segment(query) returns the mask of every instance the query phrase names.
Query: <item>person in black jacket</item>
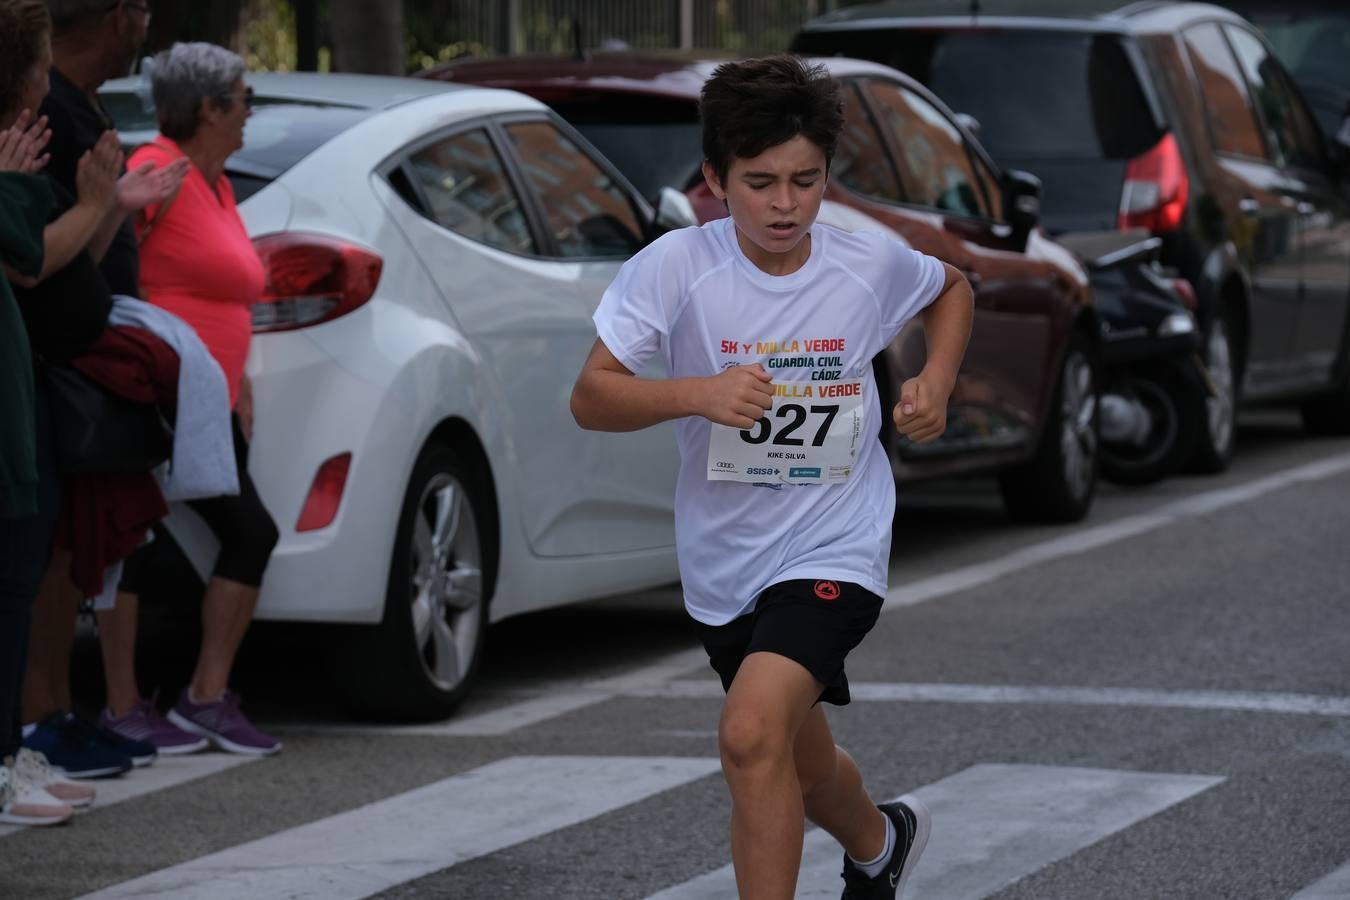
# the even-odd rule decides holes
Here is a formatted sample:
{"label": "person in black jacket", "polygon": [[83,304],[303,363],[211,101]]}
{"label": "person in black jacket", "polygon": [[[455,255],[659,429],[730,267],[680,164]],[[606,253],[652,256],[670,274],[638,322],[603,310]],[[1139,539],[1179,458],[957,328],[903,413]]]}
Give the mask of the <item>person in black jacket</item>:
{"label": "person in black jacket", "polygon": [[[40,108],[52,133],[46,174],[56,197],[55,214],[60,222],[77,221],[88,234],[72,256],[48,260],[37,279],[15,279],[17,296],[35,355],[57,363],[81,355],[104,331],[115,294],[138,296],[138,250],[128,216],[176,191],[187,167],[145,168],[125,174],[122,152],[112,122],[96,93],[103,81],[127,74],[138,53],[148,25],[148,6],[135,0],[48,0],[52,26],[50,88]],[[23,712],[25,746],[45,753],[53,765],[71,776],[92,777],[124,771],[133,763],[150,763],[155,757],[153,745],[127,739],[77,719],[71,714],[70,659],[79,596],[69,581],[69,554],[51,553],[34,608],[30,650],[24,681]],[[111,168],[112,190],[95,197],[87,183],[95,170],[105,174]]]}

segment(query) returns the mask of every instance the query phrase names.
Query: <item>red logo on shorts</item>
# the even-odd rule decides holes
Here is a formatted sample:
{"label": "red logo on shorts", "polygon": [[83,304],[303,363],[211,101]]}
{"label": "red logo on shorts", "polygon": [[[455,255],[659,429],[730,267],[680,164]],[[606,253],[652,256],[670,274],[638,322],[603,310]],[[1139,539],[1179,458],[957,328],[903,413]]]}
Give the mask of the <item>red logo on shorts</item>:
{"label": "red logo on shorts", "polygon": [[838,583],[831,581],[823,581],[817,581],[814,587],[814,591],[817,597],[826,601],[833,601],[838,599],[840,595],[840,589]]}

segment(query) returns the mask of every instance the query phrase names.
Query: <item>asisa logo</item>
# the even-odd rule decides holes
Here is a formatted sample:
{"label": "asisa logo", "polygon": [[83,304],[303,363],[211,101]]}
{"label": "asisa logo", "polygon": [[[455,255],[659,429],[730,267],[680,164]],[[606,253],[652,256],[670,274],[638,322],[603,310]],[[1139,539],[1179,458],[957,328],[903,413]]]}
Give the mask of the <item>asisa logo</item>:
{"label": "asisa logo", "polygon": [[826,601],[833,601],[838,599],[840,595],[840,588],[837,582],[825,580],[815,582],[814,592],[817,597]]}

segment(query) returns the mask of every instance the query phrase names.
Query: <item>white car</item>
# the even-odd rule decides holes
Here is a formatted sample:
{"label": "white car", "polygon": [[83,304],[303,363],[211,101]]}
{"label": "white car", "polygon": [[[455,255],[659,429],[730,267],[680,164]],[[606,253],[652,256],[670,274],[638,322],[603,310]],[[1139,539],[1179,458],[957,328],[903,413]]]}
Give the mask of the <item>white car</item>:
{"label": "white car", "polygon": [[[354,625],[347,688],[357,709],[389,718],[443,718],[463,698],[480,659],[487,622],[532,610],[676,580],[672,507],[677,459],[670,425],[619,435],[582,431],[569,414],[569,391],[595,336],[591,315],[621,263],[657,233],[656,215],[615,169],[544,105],[514,92],[407,79],[335,75],[249,75],[258,103],[242,148],[227,165],[247,225],[269,273],[268,294],[254,311],[255,338],[248,368],[257,402],[249,469],[282,534],[264,581],[259,618]],[[128,78],[105,85],[102,94],[128,142],[153,135],[154,118],[143,82]],[[209,572],[216,550],[209,531],[187,510],[175,510],[169,526],[200,574]],[[674,209],[661,217],[670,226],[690,221]]]}

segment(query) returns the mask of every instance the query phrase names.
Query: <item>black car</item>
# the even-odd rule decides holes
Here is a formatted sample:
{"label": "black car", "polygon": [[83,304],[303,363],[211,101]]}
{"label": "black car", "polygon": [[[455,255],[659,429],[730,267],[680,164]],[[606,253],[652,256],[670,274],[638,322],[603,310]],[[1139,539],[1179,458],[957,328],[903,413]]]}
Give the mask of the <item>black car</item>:
{"label": "black car", "polygon": [[1219,471],[1231,458],[1236,400],[1299,402],[1307,429],[1319,433],[1350,433],[1350,209],[1345,148],[1327,144],[1304,100],[1260,33],[1235,13],[1213,5],[1045,0],[982,0],[974,16],[969,3],[922,0],[850,7],[808,23],[793,42],[797,52],[869,58],[908,72],[977,124],[982,142],[1002,166],[1032,171],[1044,181],[1042,223],[1053,232],[1144,228],[1163,239],[1163,260],[1196,286],[1207,368],[1215,390],[1193,464],[1200,470]]}

